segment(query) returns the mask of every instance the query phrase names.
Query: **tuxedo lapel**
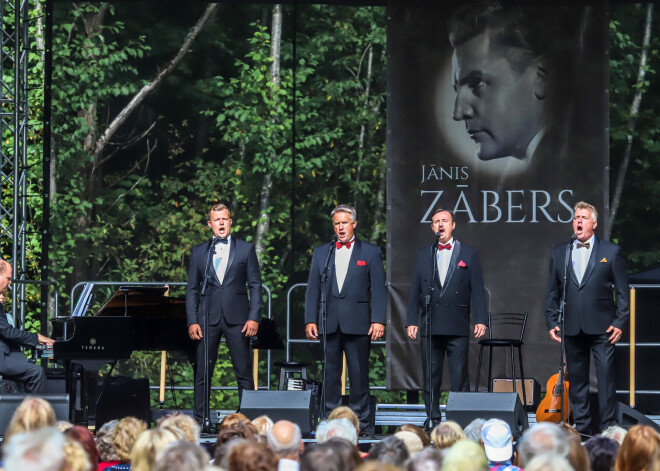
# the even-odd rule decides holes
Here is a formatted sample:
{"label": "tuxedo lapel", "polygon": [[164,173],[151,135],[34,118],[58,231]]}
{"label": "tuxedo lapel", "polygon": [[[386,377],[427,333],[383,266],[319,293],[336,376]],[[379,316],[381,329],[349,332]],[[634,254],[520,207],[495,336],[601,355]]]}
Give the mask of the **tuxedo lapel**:
{"label": "tuxedo lapel", "polygon": [[[570,250],[570,267],[569,271],[570,273],[570,277],[572,281],[576,286],[580,286],[575,269],[575,265],[574,260],[576,253],[575,247],[574,246],[571,250],[568,245],[567,245],[565,250]],[[565,258],[565,252],[564,253],[564,260]],[[574,242],[570,243],[574,245]]]}
{"label": "tuxedo lapel", "polygon": [[594,245],[591,252],[591,255],[587,264],[580,286],[582,286],[586,283],[590,276],[596,264],[596,260],[598,259],[600,246],[599,239],[595,236],[593,240]]}
{"label": "tuxedo lapel", "polygon": [[440,291],[442,287],[440,283],[437,262],[436,264],[437,256],[437,252],[435,244],[432,244],[429,248],[429,258],[430,274],[432,280],[435,280],[435,285],[433,288]]}
{"label": "tuxedo lapel", "polygon": [[450,260],[446,276],[444,285],[442,287],[440,295],[441,296],[444,294],[451,280],[458,262],[460,258],[461,245],[459,241],[455,240],[454,246]]}
{"label": "tuxedo lapel", "polygon": [[[339,293],[339,297],[345,296],[347,287],[350,285],[353,276],[357,267],[357,261],[359,258],[361,247],[361,241],[355,237],[354,245],[349,263],[347,268],[347,272],[342,287],[342,289]],[[337,284],[335,281],[335,287]]]}
{"label": "tuxedo lapel", "polygon": [[227,280],[230,273],[230,270],[235,258],[236,250],[236,243],[234,238],[232,237],[229,242],[230,246],[229,249],[229,258],[228,258],[226,270],[224,276],[224,280]]}

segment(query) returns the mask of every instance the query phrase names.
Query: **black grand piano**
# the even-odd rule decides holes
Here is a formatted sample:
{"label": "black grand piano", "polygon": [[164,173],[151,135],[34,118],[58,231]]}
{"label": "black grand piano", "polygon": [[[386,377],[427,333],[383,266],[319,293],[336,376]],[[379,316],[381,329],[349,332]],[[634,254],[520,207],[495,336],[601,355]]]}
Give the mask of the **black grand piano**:
{"label": "black grand piano", "polygon": [[[195,343],[188,337],[184,299],[166,296],[167,287],[132,287],[121,287],[99,310],[94,316],[60,317],[54,319],[52,336],[56,341],[53,347],[52,358],[64,366],[66,373],[66,389],[70,396],[71,419],[78,423],[88,423],[95,418],[95,406],[98,394],[98,370],[106,364],[129,358],[132,352],[137,350],[172,351],[185,352],[191,360]],[[80,409],[76,409],[76,382],[80,379]]]}

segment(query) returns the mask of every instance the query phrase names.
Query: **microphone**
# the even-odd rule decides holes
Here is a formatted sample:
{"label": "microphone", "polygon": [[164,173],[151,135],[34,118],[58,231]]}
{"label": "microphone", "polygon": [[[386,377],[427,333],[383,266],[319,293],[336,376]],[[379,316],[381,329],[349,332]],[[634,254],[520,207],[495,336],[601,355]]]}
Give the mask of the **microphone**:
{"label": "microphone", "polygon": [[441,236],[441,235],[440,231],[439,231],[435,233],[436,241],[436,243],[438,243]]}
{"label": "microphone", "polygon": [[331,243],[334,244],[338,241],[338,236],[335,234],[334,234],[331,239]]}

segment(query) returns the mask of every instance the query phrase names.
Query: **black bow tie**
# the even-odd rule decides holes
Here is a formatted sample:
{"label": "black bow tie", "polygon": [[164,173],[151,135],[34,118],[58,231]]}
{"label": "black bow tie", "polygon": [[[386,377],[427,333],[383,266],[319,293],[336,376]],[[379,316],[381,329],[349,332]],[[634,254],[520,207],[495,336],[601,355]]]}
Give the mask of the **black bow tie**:
{"label": "black bow tie", "polygon": [[217,238],[215,243],[227,244],[228,243],[228,239],[227,238],[221,239],[223,238]]}
{"label": "black bow tie", "polygon": [[584,247],[584,248],[589,249],[590,247],[590,242],[587,242],[583,243],[577,242],[576,247],[577,249]]}

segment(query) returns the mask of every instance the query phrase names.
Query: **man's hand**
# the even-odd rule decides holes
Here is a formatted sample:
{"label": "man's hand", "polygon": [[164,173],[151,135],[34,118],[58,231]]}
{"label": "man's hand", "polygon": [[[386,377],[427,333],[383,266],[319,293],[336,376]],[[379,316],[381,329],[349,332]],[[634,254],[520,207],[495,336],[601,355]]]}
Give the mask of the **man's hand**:
{"label": "man's hand", "polygon": [[307,323],[305,327],[305,332],[307,339],[312,340],[317,340],[318,338],[318,328],[316,323]]}
{"label": "man's hand", "polygon": [[258,322],[252,320],[248,320],[245,324],[241,332],[244,332],[246,337],[252,337],[256,335],[258,330],[259,324]]}
{"label": "man's hand", "polygon": [[612,344],[616,344],[620,339],[622,335],[622,330],[611,325],[610,325],[608,329],[607,328],[606,333],[611,333],[609,340]]}
{"label": "man's hand", "polygon": [[549,330],[549,334],[552,339],[553,340],[557,342],[561,343],[561,339],[559,335],[557,334],[560,332],[560,328],[559,326],[555,326],[553,329]]}
{"label": "man's hand", "polygon": [[407,334],[411,339],[415,340],[417,337],[418,330],[418,326],[408,326],[407,329]]}
{"label": "man's hand", "polygon": [[373,341],[377,340],[383,336],[384,332],[384,325],[380,323],[372,323],[367,335],[371,335],[371,340]]}
{"label": "man's hand", "polygon": [[475,336],[475,338],[479,338],[485,335],[486,330],[487,326],[484,324],[475,324],[474,332]]}
{"label": "man's hand", "polygon": [[193,340],[201,340],[202,338],[202,333],[201,326],[198,324],[193,324],[188,327],[189,337]]}
{"label": "man's hand", "polygon": [[38,334],[38,343],[42,345],[52,346],[55,342],[56,341],[52,339],[44,336],[40,334]]}

